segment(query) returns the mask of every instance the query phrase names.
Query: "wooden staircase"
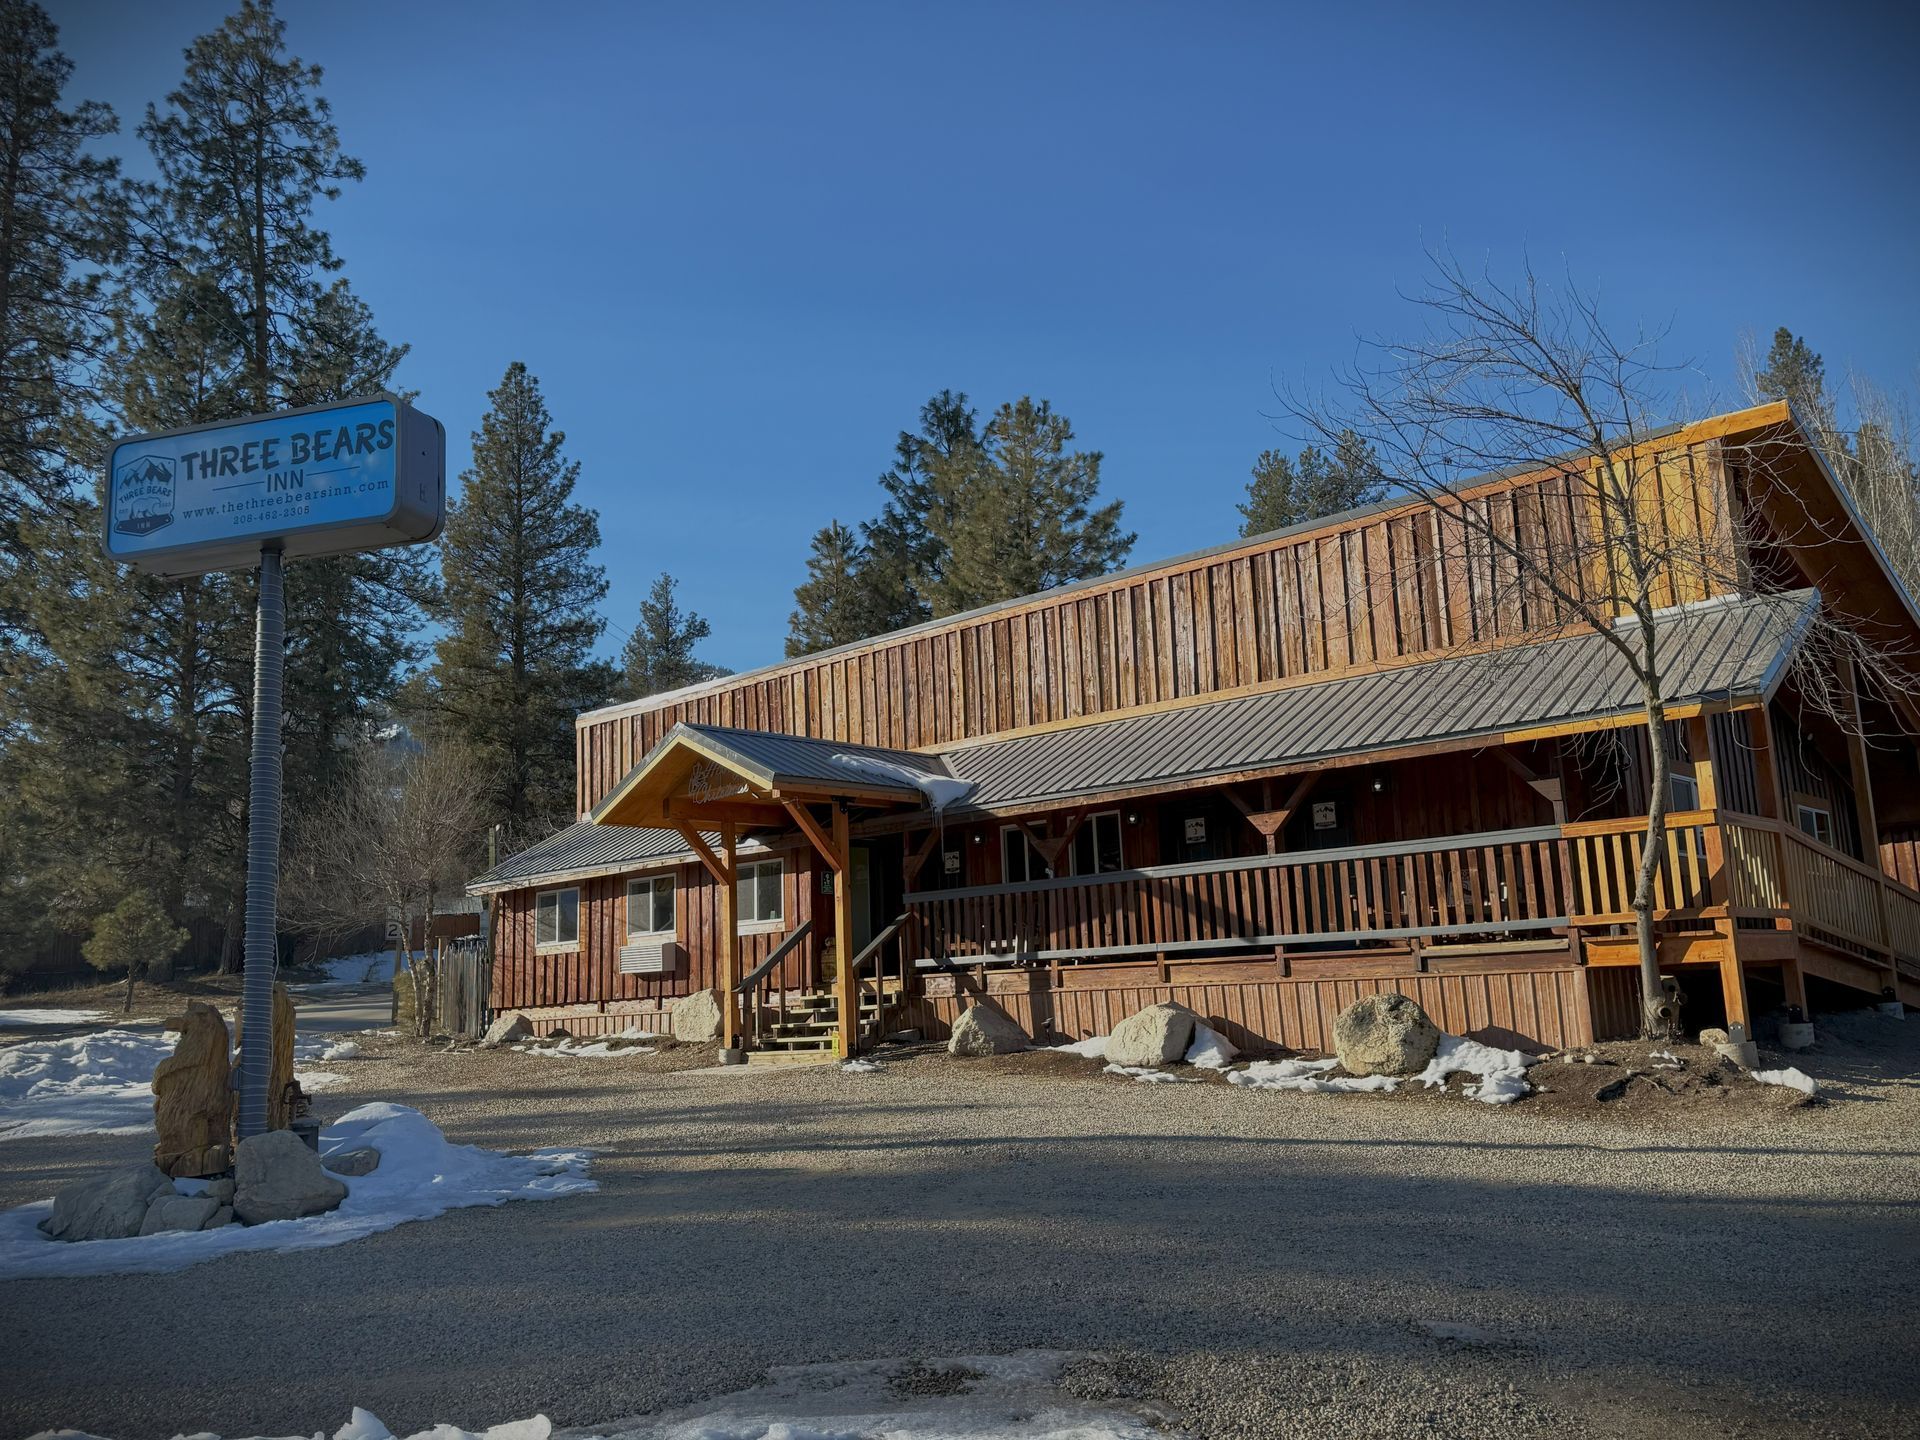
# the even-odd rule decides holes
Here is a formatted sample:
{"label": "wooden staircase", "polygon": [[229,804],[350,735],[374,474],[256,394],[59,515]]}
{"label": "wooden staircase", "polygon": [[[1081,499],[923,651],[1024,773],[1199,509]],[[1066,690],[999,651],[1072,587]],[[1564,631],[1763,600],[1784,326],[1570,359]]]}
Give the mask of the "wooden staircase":
{"label": "wooden staircase", "polygon": [[[758,1034],[755,1049],[749,1052],[749,1063],[799,1063],[806,1060],[826,1061],[841,1058],[838,1036],[838,1001],[832,990],[819,989],[786,997],[783,1014],[770,1007]],[[863,987],[858,997],[857,1033],[864,1042],[883,1034],[886,1015],[899,1000],[899,987],[890,984],[881,995],[872,994],[871,987]]]}

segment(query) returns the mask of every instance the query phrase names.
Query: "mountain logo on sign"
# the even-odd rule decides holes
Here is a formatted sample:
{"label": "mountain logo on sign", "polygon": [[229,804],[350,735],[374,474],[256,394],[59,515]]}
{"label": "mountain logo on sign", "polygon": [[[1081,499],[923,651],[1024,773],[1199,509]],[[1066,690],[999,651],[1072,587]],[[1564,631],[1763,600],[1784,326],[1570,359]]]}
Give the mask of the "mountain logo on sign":
{"label": "mountain logo on sign", "polygon": [[148,455],[135,458],[116,470],[114,476],[114,530],[118,533],[136,536],[148,535],[172,523],[175,498],[175,466],[172,458]]}

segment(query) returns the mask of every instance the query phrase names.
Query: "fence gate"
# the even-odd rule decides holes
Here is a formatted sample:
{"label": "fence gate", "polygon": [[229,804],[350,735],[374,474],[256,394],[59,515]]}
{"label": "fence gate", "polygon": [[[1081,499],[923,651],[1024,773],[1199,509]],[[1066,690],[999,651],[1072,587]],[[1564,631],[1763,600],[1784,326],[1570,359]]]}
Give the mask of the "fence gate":
{"label": "fence gate", "polygon": [[438,951],[434,1025],[427,1033],[442,1033],[457,1038],[478,1039],[484,1036],[490,1019],[486,1004],[490,986],[490,958],[485,938],[476,936],[441,942]]}

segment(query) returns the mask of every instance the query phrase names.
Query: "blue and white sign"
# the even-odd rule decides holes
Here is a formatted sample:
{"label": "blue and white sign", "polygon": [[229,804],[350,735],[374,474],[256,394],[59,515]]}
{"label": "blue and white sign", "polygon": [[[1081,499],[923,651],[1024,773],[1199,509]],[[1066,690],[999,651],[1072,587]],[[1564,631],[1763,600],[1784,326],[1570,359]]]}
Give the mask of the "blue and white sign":
{"label": "blue and white sign", "polygon": [[253,566],[264,547],[279,546],[285,559],[422,542],[437,536],[445,515],[444,429],[438,422],[390,394],[364,399],[130,438],[114,444],[109,459],[104,542],[108,556],[152,573],[180,576]]}

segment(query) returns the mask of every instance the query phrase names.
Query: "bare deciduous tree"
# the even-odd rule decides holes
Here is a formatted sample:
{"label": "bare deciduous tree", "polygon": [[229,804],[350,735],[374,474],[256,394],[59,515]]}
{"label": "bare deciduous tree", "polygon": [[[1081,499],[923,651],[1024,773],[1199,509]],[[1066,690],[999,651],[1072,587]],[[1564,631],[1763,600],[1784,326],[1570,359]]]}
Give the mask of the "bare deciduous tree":
{"label": "bare deciduous tree", "polygon": [[432,978],[410,952],[410,922],[418,914],[430,925],[440,898],[460,892],[466,879],[477,869],[485,849],[489,776],[483,764],[458,745],[440,744],[422,750],[370,745],[362,751],[344,783],[297,822],[289,847],[282,888],[283,919],[292,927],[317,936],[336,935],[382,920],[396,930],[395,974],[406,964],[431,986]]}
{"label": "bare deciduous tree", "polygon": [[[1322,445],[1350,431],[1372,446],[1390,486],[1433,509],[1434,564],[1449,566],[1471,590],[1471,634],[1453,636],[1456,646],[1492,651],[1505,642],[1574,630],[1600,635],[1624,659],[1642,698],[1650,766],[1646,830],[1631,901],[1640,960],[1643,1030],[1655,1036],[1671,1033],[1676,1016],[1661,984],[1656,939],[1656,895],[1672,797],[1673,753],[1668,731],[1669,665],[1656,617],[1680,604],[1756,588],[1752,549],[1769,538],[1751,532],[1728,484],[1699,484],[1693,467],[1733,463],[1717,444],[1705,457],[1661,441],[1689,418],[1681,368],[1660,362],[1656,335],[1620,340],[1608,330],[1596,301],[1573,286],[1550,287],[1526,269],[1512,286],[1469,272],[1451,255],[1432,252],[1430,285],[1412,298],[1426,323],[1415,339],[1370,342],[1338,382],[1335,402],[1293,390],[1280,396],[1288,414]],[[1820,644],[1802,646],[1808,699],[1845,726],[1859,724],[1851,677],[1864,670],[1880,690],[1914,695],[1915,658],[1863,645],[1841,616],[1820,621]],[[1780,458],[1773,452],[1740,457],[1748,477]],[[1720,498],[1722,513],[1702,513],[1695,497]]]}

